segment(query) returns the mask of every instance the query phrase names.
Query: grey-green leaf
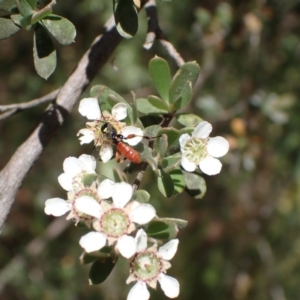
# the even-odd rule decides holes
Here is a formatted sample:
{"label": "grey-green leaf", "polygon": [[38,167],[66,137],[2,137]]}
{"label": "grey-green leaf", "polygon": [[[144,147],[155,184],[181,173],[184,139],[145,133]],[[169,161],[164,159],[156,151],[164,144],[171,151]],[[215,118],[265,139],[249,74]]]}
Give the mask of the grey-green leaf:
{"label": "grey-green leaf", "polygon": [[186,184],[186,190],[190,195],[196,199],[202,199],[206,192],[206,183],[204,179],[200,174],[196,173],[192,173],[184,171],[181,172],[183,172]]}
{"label": "grey-green leaf", "polygon": [[179,131],[177,129],[173,128],[162,128],[158,133],[158,135],[163,135],[163,134],[167,135],[168,141],[168,146],[171,147],[178,146],[179,144]]}
{"label": "grey-green leaf", "polygon": [[162,161],[162,166],[164,171],[168,173],[170,172],[179,166],[181,161],[181,155],[180,153],[176,153],[176,154],[169,156],[165,157]]}
{"label": "grey-green leaf", "polygon": [[18,7],[19,11],[24,17],[32,15],[33,11],[33,9],[29,3],[27,2],[29,1],[23,0],[16,0],[16,3]]}
{"label": "grey-green leaf", "polygon": [[157,239],[164,240],[169,240],[176,237],[178,232],[178,230],[175,222],[165,222],[164,219],[156,219],[151,221],[146,229],[147,236]]}
{"label": "grey-green leaf", "polygon": [[59,43],[64,45],[68,45],[74,42],[74,39],[76,35],[76,30],[74,25],[68,20],[67,19],[57,15],[51,14],[42,20],[42,22],[51,34]]}
{"label": "grey-green leaf", "polygon": [[170,103],[172,103],[174,107],[174,111],[187,105],[191,99],[192,91],[192,87],[196,81],[198,77],[200,70],[199,65],[195,62],[188,62],[179,68],[173,79],[171,83],[169,94]]}
{"label": "grey-green leaf", "polygon": [[163,135],[159,137],[155,140],[154,146],[154,150],[155,149],[160,158],[163,158],[165,155],[167,151],[168,147],[168,143],[167,136],[165,135]]}
{"label": "grey-green leaf", "polygon": [[165,103],[169,103],[169,90],[171,82],[171,75],[169,66],[166,60],[165,60],[157,56],[150,60],[149,65],[149,71],[153,81],[156,89],[162,98],[165,102]]}
{"label": "grey-green leaf", "polygon": [[21,29],[17,25],[16,26],[12,20],[4,18],[0,18],[0,39],[5,39],[11,36],[16,33]]}
{"label": "grey-green leaf", "polygon": [[115,19],[116,27],[120,35],[125,38],[132,38],[136,33],[138,29],[138,12],[133,0],[114,0],[114,15]]}
{"label": "grey-green leaf", "polygon": [[161,174],[157,178],[158,187],[161,193],[166,197],[171,197],[173,194],[174,190],[174,186],[173,181],[170,175],[161,170]]}
{"label": "grey-green leaf", "polygon": [[174,190],[173,195],[180,194],[178,193],[182,193],[185,187],[185,181],[184,176],[182,172],[180,167],[176,167],[178,168],[173,169],[169,174],[171,177],[173,181],[174,186]]}
{"label": "grey-green leaf", "polygon": [[141,203],[145,203],[149,202],[150,198],[150,194],[147,191],[143,190],[138,190],[134,192],[132,199]]}
{"label": "grey-green leaf", "polygon": [[89,274],[89,283],[92,285],[99,284],[106,280],[106,279],[109,275],[113,269],[116,263],[117,259],[115,258],[108,258],[106,259],[100,259],[94,262],[91,267]]}
{"label": "grey-green leaf", "polygon": [[52,74],[56,67],[56,52],[52,41],[48,34],[47,30],[43,26],[38,23],[36,26],[34,36],[34,47],[33,51],[34,57],[34,64],[37,72],[42,78],[46,79]]}
{"label": "grey-green leaf", "polygon": [[15,25],[16,25],[23,28],[27,30],[31,30],[32,26],[31,25],[31,16],[27,16],[25,17],[20,14],[14,14],[10,16]]}
{"label": "grey-green leaf", "polygon": [[181,124],[186,127],[194,127],[198,125],[203,119],[198,116],[194,114],[181,114],[178,116],[176,116],[177,121]]}
{"label": "grey-green leaf", "polygon": [[148,98],[141,98],[137,99],[137,109],[142,113],[147,115],[150,114],[164,114],[168,113],[168,108],[164,102],[159,98],[155,96],[148,96]]}

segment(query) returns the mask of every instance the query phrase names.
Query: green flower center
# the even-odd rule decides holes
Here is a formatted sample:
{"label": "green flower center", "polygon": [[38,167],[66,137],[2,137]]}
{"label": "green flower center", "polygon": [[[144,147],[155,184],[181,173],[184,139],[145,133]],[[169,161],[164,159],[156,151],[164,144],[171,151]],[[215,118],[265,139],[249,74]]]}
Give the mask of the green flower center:
{"label": "green flower center", "polygon": [[156,277],[157,275],[161,273],[161,261],[154,252],[147,251],[139,253],[136,257],[135,257],[133,262],[132,263],[132,267],[136,277],[141,280],[145,281],[150,280]]}
{"label": "green flower center", "polygon": [[207,139],[191,138],[186,142],[186,143],[183,149],[184,155],[186,156],[188,160],[197,164],[199,164],[203,159],[207,157]]}
{"label": "green flower center", "polygon": [[127,234],[127,231],[129,227],[130,223],[128,216],[122,209],[117,208],[113,208],[108,211],[108,212],[104,213],[101,219],[101,226],[103,233],[105,233],[108,237],[112,237],[117,238],[123,235],[123,234]]}

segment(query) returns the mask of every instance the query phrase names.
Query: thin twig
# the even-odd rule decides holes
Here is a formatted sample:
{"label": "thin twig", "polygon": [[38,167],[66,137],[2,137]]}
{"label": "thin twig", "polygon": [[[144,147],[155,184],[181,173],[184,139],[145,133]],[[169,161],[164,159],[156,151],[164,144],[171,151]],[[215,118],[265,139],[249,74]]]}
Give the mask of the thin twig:
{"label": "thin twig", "polygon": [[21,103],[6,105],[0,105],[0,111],[6,111],[0,115],[0,121],[5,119],[18,112],[22,110],[30,108],[41,104],[46,102],[53,101],[56,97],[58,94],[59,90],[56,90],[40,98],[36,99],[30,101],[25,103]]}
{"label": "thin twig", "polygon": [[59,89],[56,90],[40,98],[35,99],[24,103],[19,103],[7,105],[0,105],[0,111],[17,110],[21,110],[33,107],[52,100],[56,99],[57,96],[59,92]]}
{"label": "thin twig", "polygon": [[159,41],[166,50],[170,56],[174,59],[176,63],[179,67],[183,65],[185,63],[183,59],[172,43],[168,41],[165,35],[161,29],[159,25],[155,0],[149,0],[145,7],[148,19],[148,29],[145,43],[143,44],[144,49],[149,50],[152,46],[156,37]]}
{"label": "thin twig", "polygon": [[11,116],[12,115],[16,113],[17,109],[15,108],[16,109],[12,109],[0,115],[0,121]]}

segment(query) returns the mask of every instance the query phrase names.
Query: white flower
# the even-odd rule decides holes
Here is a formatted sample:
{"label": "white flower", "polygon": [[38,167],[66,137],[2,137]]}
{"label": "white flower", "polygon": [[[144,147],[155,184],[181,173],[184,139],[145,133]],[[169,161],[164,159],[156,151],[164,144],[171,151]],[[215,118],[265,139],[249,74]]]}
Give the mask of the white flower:
{"label": "white flower", "polygon": [[69,157],[64,160],[63,167],[64,172],[58,178],[58,180],[63,189],[67,191],[76,190],[82,188],[82,178],[87,174],[95,174],[96,161],[94,157],[89,155],[83,154],[79,158],[73,157]]}
{"label": "white flower", "polygon": [[[53,198],[46,200],[45,205],[44,212],[48,215],[52,215],[58,217],[63,215],[68,212],[70,212],[66,218],[67,220],[72,219],[77,223],[80,221],[86,222],[87,225],[90,225],[93,218],[91,215],[88,215],[81,211],[76,208],[75,203],[76,200],[79,199],[84,202],[85,201],[89,201],[91,199],[96,202],[96,200],[90,197],[85,195],[85,193],[90,194],[94,194],[96,199],[97,190],[92,187],[82,190],[82,195],[71,192],[68,193],[68,199],[66,200],[59,198]],[[101,202],[101,199],[98,198],[98,201]]]}
{"label": "white flower", "polygon": [[182,155],[181,164],[183,168],[187,171],[191,172],[195,171],[197,165],[201,170],[202,172],[208,175],[213,175],[217,174],[221,171],[222,165],[220,161],[216,158],[223,156],[227,153],[229,149],[229,145],[228,141],[224,138],[219,136],[211,138],[208,137],[212,130],[212,125],[205,121],[201,121],[194,130],[191,137],[189,134],[183,134],[179,139]]}
{"label": "white flower", "polygon": [[130,264],[130,273],[131,273],[126,282],[128,284],[134,281],[138,281],[131,289],[126,300],[146,300],[150,298],[150,294],[147,288],[147,285],[155,289],[158,281],[165,295],[170,298],[176,298],[179,294],[179,283],[175,278],[165,275],[166,271],[171,267],[169,260],[173,258],[177,250],[178,244],[178,239],[173,239],[161,247],[157,250],[157,246],[153,245],[151,248],[147,248],[147,237],[144,231],[140,229],[136,236],[137,242],[137,251]]}
{"label": "white flower", "polygon": [[79,158],[73,157],[69,157],[64,160],[63,166],[64,172],[58,177],[58,181],[64,189],[68,191],[67,196],[67,200],[60,198],[53,198],[46,200],[44,210],[47,215],[60,216],[64,215],[66,212],[70,212],[66,219],[74,219],[76,223],[80,221],[83,221],[89,224],[93,218],[89,215],[87,215],[82,212],[77,210],[75,206],[75,200],[79,198],[84,200],[84,199],[93,197],[94,201],[101,202],[102,200],[98,193],[97,186],[98,184],[97,179],[97,175],[95,172],[96,162],[93,156],[83,154]]}
{"label": "white flower", "polygon": [[109,204],[103,201],[100,204],[92,198],[86,199],[78,198],[75,203],[76,209],[87,215],[94,217],[93,226],[96,231],[91,232],[83,236],[80,240],[80,245],[84,248],[86,252],[91,252],[99,250],[106,245],[107,241],[110,246],[115,244],[117,252],[118,250],[124,258],[129,258],[135,254],[137,250],[137,240],[128,234],[136,229],[135,224],[142,225],[146,224],[152,220],[156,214],[155,209],[149,204],[142,204],[136,201],[130,201],[133,193],[132,186],[126,182],[116,183],[106,178],[98,187],[98,194],[101,199],[105,199],[112,198],[113,203]]}
{"label": "white flower", "polygon": [[65,200],[60,198],[52,198],[47,200],[46,200],[44,210],[47,215],[52,215],[56,217],[62,216],[63,215],[67,212],[71,210],[71,204]]}
{"label": "white flower", "polygon": [[[96,98],[85,98],[80,101],[79,110],[80,114],[92,121],[86,123],[87,128],[79,130],[77,136],[79,136],[80,144],[91,143],[93,140],[95,147],[99,148],[99,154],[103,162],[109,161],[113,155],[113,140],[111,136],[111,132],[114,131],[121,140],[132,146],[137,145],[142,140],[143,134],[143,130],[134,126],[125,126],[125,123],[119,121],[127,118],[127,107],[125,103],[119,103],[114,106],[111,114],[105,111],[102,113]],[[103,132],[105,128],[108,132]],[[106,123],[110,126],[105,126]]]}

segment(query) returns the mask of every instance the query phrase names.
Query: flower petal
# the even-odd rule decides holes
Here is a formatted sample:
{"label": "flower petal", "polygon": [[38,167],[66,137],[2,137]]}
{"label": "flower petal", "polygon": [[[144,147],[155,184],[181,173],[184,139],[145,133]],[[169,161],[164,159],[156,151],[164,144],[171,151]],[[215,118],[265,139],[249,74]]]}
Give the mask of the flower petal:
{"label": "flower petal", "polygon": [[131,289],[128,295],[127,300],[147,300],[150,298],[150,294],[147,288],[146,283],[139,281],[138,281]]}
{"label": "flower petal", "polygon": [[184,134],[180,136],[179,141],[181,149],[183,149],[187,141],[191,138],[189,134]]}
{"label": "flower petal", "polygon": [[[121,129],[121,133],[125,138],[126,143],[127,143],[132,146],[134,146],[138,144],[143,138],[143,136],[144,134],[142,129],[134,126],[126,126]],[[135,135],[137,136],[130,138],[126,138],[130,135]]]}
{"label": "flower petal", "polygon": [[69,175],[65,173],[61,173],[63,174],[59,175],[58,180],[59,183],[63,189],[67,191],[71,191],[73,187],[72,182],[73,182],[72,178],[73,180],[72,176]]}
{"label": "flower petal", "polygon": [[192,137],[198,138],[202,138],[204,139],[208,137],[212,130],[212,125],[206,121],[202,121],[197,125],[192,134]]}
{"label": "flower petal", "polygon": [[99,195],[101,199],[107,199],[112,197],[114,189],[115,182],[109,179],[104,179],[99,185],[97,190]]}
{"label": "flower petal", "polygon": [[112,157],[113,155],[113,149],[111,145],[103,145],[101,148],[99,153],[102,161],[104,163],[108,162]]}
{"label": "flower petal", "polygon": [[101,117],[101,111],[98,102],[98,100],[94,98],[85,98],[81,100],[79,106],[79,113],[87,118],[87,119],[92,120],[100,119]]}
{"label": "flower petal", "polygon": [[90,155],[84,154],[83,154],[78,158],[81,165],[82,170],[83,170],[89,173],[95,173],[96,163],[96,161],[94,157]]}
{"label": "flower petal", "polygon": [[99,250],[105,246],[106,242],[106,236],[102,233],[93,231],[81,237],[79,243],[82,248],[84,248],[87,253],[93,252]]}
{"label": "flower petal", "polygon": [[125,119],[127,116],[127,105],[124,103],[119,103],[115,105],[112,109],[112,115],[115,119],[119,121],[120,120]]}
{"label": "flower petal", "polygon": [[122,183],[115,183],[112,197],[115,207],[121,208],[125,207],[125,206],[131,198],[133,193],[132,186],[129,184],[125,182],[120,182]]}
{"label": "flower petal", "polygon": [[45,204],[44,212],[48,215],[52,215],[56,217],[64,215],[66,212],[70,211],[71,207],[70,204],[63,199],[59,198],[51,198],[46,201]]}
{"label": "flower petal", "polygon": [[124,235],[118,239],[117,243],[117,247],[119,251],[123,257],[128,258],[132,257],[136,252],[137,248],[136,240],[132,236]]}
{"label": "flower petal", "polygon": [[79,130],[79,132],[77,134],[78,137],[81,133],[83,135],[79,137],[80,142],[81,146],[83,144],[87,144],[93,141],[95,137],[94,132],[92,130],[86,128]]}
{"label": "flower petal", "polygon": [[196,164],[193,162],[191,162],[183,155],[182,154],[181,163],[182,166],[186,171],[191,172],[195,171],[196,167]]}
{"label": "flower petal", "polygon": [[142,229],[139,229],[136,234],[135,240],[136,240],[137,247],[137,251],[135,252],[140,252],[146,249],[147,247],[147,236],[146,232]]}
{"label": "flower petal", "polygon": [[174,278],[169,276],[162,273],[161,273],[158,280],[165,295],[170,298],[176,298],[179,294],[179,282]]}
{"label": "flower petal", "polygon": [[163,259],[167,260],[171,260],[174,256],[177,250],[179,241],[178,239],[172,239],[167,243],[159,248],[158,252],[162,257]]}
{"label": "flower petal", "polygon": [[156,212],[153,206],[149,204],[140,204],[139,206],[134,209],[130,212],[130,217],[131,221],[140,225],[143,225],[148,223],[155,217],[156,213]]}
{"label": "flower petal", "polygon": [[203,173],[204,173],[208,175],[215,175],[219,173],[220,173],[222,166],[221,162],[217,159],[210,156],[207,157],[199,163],[199,167]]}
{"label": "flower petal", "polygon": [[75,208],[79,211],[88,215],[98,218],[102,215],[102,210],[101,206],[96,200],[91,197],[87,196],[79,196],[75,201]]}
{"label": "flower petal", "polygon": [[218,137],[210,138],[207,144],[207,148],[208,154],[214,157],[221,157],[225,155],[228,151],[229,149],[229,145],[228,141],[224,138],[220,136],[216,136]]}
{"label": "flower petal", "polygon": [[63,163],[63,168],[64,172],[73,177],[82,172],[82,169],[79,161],[78,158],[74,157],[69,157],[65,159]]}

